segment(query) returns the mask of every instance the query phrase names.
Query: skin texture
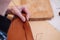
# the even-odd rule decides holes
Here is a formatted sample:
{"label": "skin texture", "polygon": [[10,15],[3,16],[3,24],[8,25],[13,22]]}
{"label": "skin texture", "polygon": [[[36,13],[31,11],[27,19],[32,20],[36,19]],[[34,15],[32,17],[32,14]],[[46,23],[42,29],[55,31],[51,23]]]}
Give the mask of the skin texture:
{"label": "skin texture", "polygon": [[0,15],[5,16],[5,12],[6,12],[8,8],[10,10],[16,15],[24,22],[26,21],[25,17],[21,14],[21,11],[24,10],[26,12],[27,16],[26,17],[28,21],[29,19],[29,14],[28,9],[24,6],[19,7],[15,6],[17,7],[7,8],[11,0],[0,0]]}
{"label": "skin texture", "polygon": [[28,21],[29,19],[30,13],[27,8],[28,7],[22,6],[16,6],[8,9],[10,10],[14,13],[13,14],[17,15],[24,23],[26,20],[24,16],[23,16],[21,12],[24,11],[26,13],[26,17]]}

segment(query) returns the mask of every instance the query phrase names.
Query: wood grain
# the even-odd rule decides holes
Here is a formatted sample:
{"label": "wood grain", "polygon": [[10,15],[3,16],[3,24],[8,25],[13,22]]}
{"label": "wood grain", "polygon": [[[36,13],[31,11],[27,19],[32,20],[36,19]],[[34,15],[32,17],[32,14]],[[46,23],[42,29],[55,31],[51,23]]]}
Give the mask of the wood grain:
{"label": "wood grain", "polygon": [[22,0],[21,5],[26,5],[30,12],[31,13],[31,17],[29,18],[42,18],[40,19],[45,18],[52,18],[53,16],[53,14],[51,6],[49,0],[26,0],[24,1]]}
{"label": "wood grain", "polygon": [[[54,16],[53,13],[49,0],[12,0],[14,1],[16,5],[20,6],[25,5],[27,7],[31,14],[30,18],[34,20],[40,19],[38,20],[43,19],[50,19]],[[15,5],[12,3],[9,5],[11,6]],[[12,5],[12,4],[13,4],[13,5]]]}

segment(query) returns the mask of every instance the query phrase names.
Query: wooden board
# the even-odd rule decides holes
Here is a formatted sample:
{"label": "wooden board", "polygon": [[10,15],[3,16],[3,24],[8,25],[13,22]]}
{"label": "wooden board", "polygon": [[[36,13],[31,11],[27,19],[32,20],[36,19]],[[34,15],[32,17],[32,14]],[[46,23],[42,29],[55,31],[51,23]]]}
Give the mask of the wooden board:
{"label": "wooden board", "polygon": [[37,18],[35,19],[40,18],[42,19],[43,18],[52,18],[53,16],[53,14],[51,6],[49,0],[24,0],[26,1],[22,0],[21,0],[21,4],[24,5],[26,5],[29,10],[31,13],[31,17],[29,18]]}
{"label": "wooden board", "polygon": [[33,33],[34,37],[35,40],[60,40],[60,32],[55,29],[49,22],[45,21],[30,21],[31,28]]}
{"label": "wooden board", "polygon": [[31,20],[38,20],[45,19],[43,20],[47,19],[51,19],[53,16],[53,14],[51,6],[49,0],[12,0],[15,2],[13,3],[12,1],[10,5],[11,7],[12,5],[13,7],[14,3],[16,4],[15,7],[16,5],[20,6],[25,5],[27,7],[31,14],[30,19]]}

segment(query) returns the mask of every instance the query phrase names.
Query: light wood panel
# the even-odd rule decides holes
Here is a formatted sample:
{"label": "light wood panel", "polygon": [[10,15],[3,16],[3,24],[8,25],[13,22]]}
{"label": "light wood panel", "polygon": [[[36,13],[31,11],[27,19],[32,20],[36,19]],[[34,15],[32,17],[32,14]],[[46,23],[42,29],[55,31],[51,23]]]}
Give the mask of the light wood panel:
{"label": "light wood panel", "polygon": [[33,33],[34,37],[35,40],[60,40],[60,32],[57,31],[49,22],[45,21],[30,21],[31,28]]}
{"label": "light wood panel", "polygon": [[21,2],[20,0],[12,0],[9,5],[8,7],[16,6],[20,6]]}

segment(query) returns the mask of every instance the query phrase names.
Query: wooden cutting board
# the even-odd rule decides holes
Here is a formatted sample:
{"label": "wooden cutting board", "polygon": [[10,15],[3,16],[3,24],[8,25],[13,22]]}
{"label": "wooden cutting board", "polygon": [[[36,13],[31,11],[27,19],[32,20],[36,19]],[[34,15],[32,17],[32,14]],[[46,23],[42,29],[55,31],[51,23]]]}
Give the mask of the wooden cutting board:
{"label": "wooden cutting board", "polygon": [[51,6],[49,0],[13,0],[14,2],[15,3],[11,2],[11,5],[10,3],[9,7],[14,5],[14,3],[19,6],[24,5],[27,7],[31,14],[30,19],[31,20],[36,20],[47,19],[51,19],[53,16],[53,14]]}
{"label": "wooden cutting board", "polygon": [[24,0],[26,1],[22,0],[21,0],[21,4],[24,5],[26,5],[29,10],[31,13],[31,17],[29,18],[31,18],[35,19],[33,18],[38,19],[42,19],[43,18],[48,19],[53,17],[53,14],[51,6],[49,0]]}

